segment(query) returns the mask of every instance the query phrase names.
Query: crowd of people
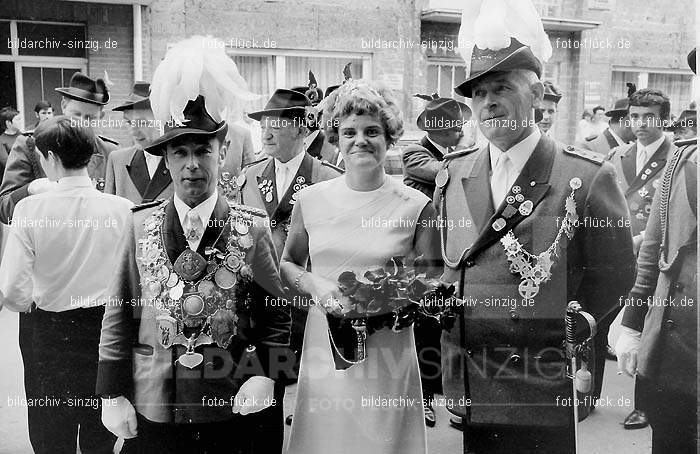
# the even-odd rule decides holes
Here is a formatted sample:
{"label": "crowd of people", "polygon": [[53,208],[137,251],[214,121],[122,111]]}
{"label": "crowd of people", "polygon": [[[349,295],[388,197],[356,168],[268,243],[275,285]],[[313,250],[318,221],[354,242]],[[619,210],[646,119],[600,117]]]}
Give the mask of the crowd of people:
{"label": "crowd of people", "polygon": [[[134,142],[126,148],[94,132],[89,121],[102,118],[111,96],[105,82],[77,72],[63,88],[59,116],[48,102],[37,103],[35,128],[24,132],[18,110],[2,108],[0,219],[6,226],[0,273],[0,307],[19,312],[19,338],[27,402],[56,400],[56,405],[27,405],[29,437],[35,453],[112,453],[118,437],[124,453],[427,453],[427,427],[435,426],[434,394],[444,394],[452,425],[463,432],[464,453],[576,453],[576,425],[593,412],[602,391],[610,325],[619,316],[623,330],[614,347],[620,373],[635,377],[635,410],[625,421],[626,429],[652,424],[652,453],[690,453],[696,450],[697,280],[697,122],[695,110],[687,109],[671,124],[669,97],[652,87],[632,91],[608,110],[598,105],[572,146],[551,138],[562,93],[551,81],[542,81],[542,46],[508,37],[509,46],[469,47],[466,76],[454,90],[471,103],[434,95],[415,95],[426,103],[415,124],[426,136],[402,150],[403,182],[385,173],[387,155],[406,127],[394,93],[374,81],[353,78],[347,68],[343,82],[322,91],[311,72],[307,86],[276,89],[262,110],[245,114],[260,130],[260,151],[254,146],[248,129],[230,116],[253,98],[232,59],[201,36],[172,45],[149,83],[137,80],[129,97],[111,110],[123,113]],[[447,288],[450,302],[433,313],[411,309],[428,303],[419,297]],[[297,383],[293,407],[283,408],[285,386]],[[573,408],[559,402],[577,396]],[[284,423],[292,425],[284,447]],[[687,60],[695,73],[695,50]],[[466,125],[478,123],[478,135]]]}

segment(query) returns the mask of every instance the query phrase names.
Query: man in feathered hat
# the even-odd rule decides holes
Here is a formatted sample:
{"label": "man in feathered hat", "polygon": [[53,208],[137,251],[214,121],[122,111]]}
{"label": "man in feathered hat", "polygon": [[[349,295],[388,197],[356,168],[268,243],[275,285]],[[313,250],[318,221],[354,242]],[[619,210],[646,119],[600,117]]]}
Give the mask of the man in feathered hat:
{"label": "man in feathered hat", "polygon": [[[466,301],[457,323],[442,336],[443,386],[448,401],[453,403],[449,410],[463,418],[465,453],[575,453],[576,416],[573,388],[576,383],[579,399],[590,393],[591,371],[597,366],[591,340],[578,349],[573,348],[592,334],[579,317],[604,327],[613,320],[619,308],[619,299],[632,285],[635,265],[626,204],[615,178],[614,168],[599,155],[559,143],[539,131],[534,121],[534,109],[540,105],[544,93],[541,58],[551,56],[551,47],[533,3],[521,0],[480,1],[480,11],[464,11],[460,40],[468,65],[467,78],[455,89],[457,93],[472,99],[472,112],[488,143],[450,156],[437,176],[435,201],[441,220],[442,254],[445,264],[444,281],[458,283],[459,296]],[[563,349],[567,312],[582,335],[572,331],[567,349]],[[581,308],[587,317],[572,315]],[[448,230],[447,225],[466,226]]]}
{"label": "man in feathered hat", "polygon": [[548,134],[556,121],[558,108],[558,103],[563,96],[551,81],[544,81],[543,83],[544,91],[543,100],[541,105],[542,119],[537,123],[539,128],[542,133]]}
{"label": "man in feathered hat", "polygon": [[[652,453],[691,453],[697,450],[697,299],[697,137],[675,142],[678,148],[670,154],[652,202],[639,255],[636,281],[627,299],[622,320],[622,332],[615,346],[618,362],[618,372],[637,377],[635,393],[643,390],[643,406],[652,429]],[[695,48],[688,56],[689,67],[695,72]]]}
{"label": "man in feathered hat", "polygon": [[435,177],[442,166],[441,162],[444,156],[454,150],[464,135],[461,127],[471,118],[471,111],[467,105],[451,98],[443,98],[435,94],[430,96],[418,94],[414,96],[428,102],[416,121],[418,128],[427,133],[418,144],[406,147],[402,154],[404,177],[404,183],[432,197],[435,189]]}
{"label": "man in feathered hat", "polygon": [[[174,195],[168,199],[136,206],[121,246],[122,257],[102,324],[96,393],[104,398],[102,422],[113,434],[126,438],[124,450],[131,453],[281,453],[283,427],[276,358],[285,354],[289,341],[289,312],[283,303],[272,304],[281,294],[276,255],[263,210],[231,204],[217,191],[218,174],[225,160],[227,124],[222,118],[251,96],[234,63],[213,39],[196,36],[173,45],[154,73],[150,99],[156,119],[164,123],[164,134],[146,147],[145,151],[162,157],[173,178]],[[192,73],[193,63],[201,70]]]}
{"label": "man in feathered hat", "polygon": [[161,156],[144,152],[144,148],[159,136],[159,129],[155,121],[148,98],[150,83],[139,81],[134,83],[133,89],[126,102],[112,109],[114,111],[121,111],[133,137],[134,145],[114,151],[110,155],[107,162],[105,192],[121,196],[130,200],[136,204],[152,201],[159,198],[169,198],[173,192],[172,178]]}

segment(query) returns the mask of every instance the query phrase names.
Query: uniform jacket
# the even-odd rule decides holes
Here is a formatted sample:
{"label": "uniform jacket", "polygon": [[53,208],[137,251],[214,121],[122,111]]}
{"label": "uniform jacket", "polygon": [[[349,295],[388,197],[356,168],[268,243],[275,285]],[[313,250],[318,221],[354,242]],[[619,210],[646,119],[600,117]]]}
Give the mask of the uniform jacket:
{"label": "uniform jacket", "polygon": [[[341,172],[328,163],[315,159],[306,153],[298,170],[281,202],[277,197],[274,158],[267,158],[249,166],[242,173],[244,180],[240,186],[240,203],[265,210],[270,220],[273,240],[278,257],[282,254],[287,235],[292,209],[295,202],[297,192],[304,187],[339,176]],[[271,198],[266,200],[266,194],[271,192]]]}
{"label": "uniform jacket", "polygon": [[161,198],[165,199],[170,197],[173,193],[173,185],[169,170],[165,167],[165,163],[162,159],[152,179],[149,175],[144,151],[134,146],[117,150],[111,153],[107,161],[105,192],[113,194],[129,199],[135,204],[139,204]]}
{"label": "uniform jacket", "polygon": [[612,149],[618,147],[619,145],[616,139],[612,135],[609,128],[600,134],[594,139],[590,141],[584,142],[581,144],[581,148],[596,152],[604,156],[608,155]]}
{"label": "uniform jacket", "polygon": [[[599,155],[559,144],[545,134],[541,139],[509,192],[513,196],[520,193],[535,206],[530,215],[525,215],[516,210],[499,232],[494,227],[495,220],[504,218],[508,199],[494,211],[490,187],[490,163],[488,145],[444,162],[449,178],[443,189],[437,188],[435,200],[441,223],[448,227],[441,229],[445,281],[459,283],[460,293],[465,300],[463,324],[459,321],[442,335],[443,384],[446,397],[454,403],[453,412],[464,416],[467,425],[556,427],[571,425],[571,407],[556,406],[556,397],[571,396],[571,382],[564,374],[564,357],[561,348],[564,337],[564,320],[567,303],[575,299],[602,325],[612,321],[621,296],[631,287],[634,276],[634,258],[626,204],[616,181],[614,168]],[[532,306],[518,293],[521,275],[511,272],[504,248],[499,240],[511,229],[526,251],[539,255],[553,244],[565,213],[565,201],[572,191],[571,179],[579,178],[582,186],[574,194],[579,223],[571,240],[562,234],[559,254],[551,269],[551,280],[541,284]],[[466,394],[472,400],[471,407],[459,407],[459,399],[465,395],[464,364],[460,358],[467,359]],[[521,207],[516,200],[513,207]]]}
{"label": "uniform jacket", "polygon": [[693,140],[693,144],[683,146],[675,151],[663,176],[660,189],[655,195],[649,220],[638,258],[638,274],[623,316],[622,325],[642,332],[638,367],[639,377],[653,384],[695,398],[697,353],[697,147]]}
{"label": "uniform jacket", "polygon": [[427,136],[421,139],[420,144],[411,145],[405,148],[402,152],[404,183],[408,186],[419,190],[429,197],[432,197],[435,189],[435,178],[438,172],[442,167],[443,154],[431,143]]}
{"label": "uniform jacket", "polygon": [[1,183],[9,154],[11,150],[12,146],[16,140],[20,135],[19,133],[15,135],[9,135],[2,133],[0,136],[0,183]]}
{"label": "uniform jacket", "polygon": [[251,133],[249,129],[241,125],[233,123],[228,123],[229,129],[227,133],[227,138],[230,142],[226,154],[224,166],[224,170],[234,176],[239,174],[242,168],[255,161],[255,152],[252,140]]}
{"label": "uniform jacket", "polygon": [[[214,344],[197,347],[197,351],[204,355],[203,363],[191,370],[173,362],[184,352],[184,347],[174,345],[169,349],[162,348],[157,336],[156,311],[150,298],[143,297],[142,289],[145,285],[143,264],[135,255],[140,252],[139,240],[145,237],[144,222],[160,204],[153,204],[148,208],[134,212],[131,224],[124,237],[125,246],[110,293],[113,302],[107,304],[101,332],[96,395],[124,395],[132,402],[139,413],[152,422],[199,423],[226,420],[232,417],[230,403],[241,385],[252,375],[265,375],[275,378],[269,359],[272,348],[286,348],[289,342],[289,311],[282,306],[267,304],[269,296],[281,294],[278,266],[268,228],[264,224],[264,214],[258,210],[249,232],[254,245],[246,251],[245,262],[251,266],[253,274],[252,312],[239,315],[238,332],[226,351]],[[215,247],[225,252],[230,229],[226,223],[230,209],[224,198],[220,195],[197,252],[203,256],[205,247],[211,245],[225,229]],[[163,228],[164,247],[172,264],[186,248],[187,244],[172,198],[165,209]],[[225,405],[203,405],[203,397],[220,399]]]}
{"label": "uniform jacket", "polygon": [[636,142],[630,145],[625,145],[617,147],[610,152],[608,159],[615,166],[618,183],[624,194],[629,208],[633,235],[637,235],[644,231],[650,214],[652,201],[663,174],[662,170],[666,164],[667,157],[671,156],[675,148],[674,143],[667,137],[652,157],[650,157],[644,167],[635,172],[637,147]]}
{"label": "uniform jacket", "polygon": [[[28,185],[35,179],[47,177],[40,165],[39,151],[34,146],[33,137],[20,136],[15,142],[9,155],[3,180],[0,186],[0,222],[8,223],[17,202],[28,195]],[[107,159],[110,153],[117,148],[116,142],[101,136],[96,136],[96,149],[88,165],[88,173],[95,182],[98,189],[102,190],[104,186]]]}

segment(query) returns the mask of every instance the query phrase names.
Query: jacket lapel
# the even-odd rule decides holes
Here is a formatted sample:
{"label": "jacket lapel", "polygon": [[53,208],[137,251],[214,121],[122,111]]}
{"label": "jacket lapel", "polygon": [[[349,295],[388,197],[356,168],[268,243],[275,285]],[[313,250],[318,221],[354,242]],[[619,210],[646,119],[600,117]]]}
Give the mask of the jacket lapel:
{"label": "jacket lapel", "polygon": [[468,208],[474,222],[479,232],[483,231],[485,223],[493,214],[493,205],[490,187],[489,174],[490,168],[488,147],[486,147],[473,166],[471,174],[466,178],[462,178],[462,183]]}
{"label": "jacket lapel", "polygon": [[164,159],[161,160],[152,178],[146,188],[145,192],[142,194],[143,198],[143,202],[148,202],[157,198],[159,194],[173,182],[169,171],[165,165]]}
{"label": "jacket lapel", "polygon": [[269,159],[269,161],[261,173],[256,176],[258,192],[264,204],[268,216],[271,220],[273,214],[276,209],[278,204],[276,187],[276,183],[274,159]]}
{"label": "jacket lapel", "polygon": [[421,141],[421,146],[422,146],[428,150],[429,150],[432,155],[437,159],[441,161],[443,160],[443,153],[438,150],[428,138],[426,134]]}
{"label": "jacket lapel", "polygon": [[[205,258],[205,254],[204,254],[206,247],[211,246],[217,247],[221,252],[225,252],[225,246],[223,250],[220,246],[223,240],[223,234],[218,242],[217,238],[227,226],[227,221],[229,213],[229,207],[225,198],[220,195],[218,195],[216,204],[209,221],[206,223],[206,227],[198,247],[197,252]],[[214,241],[217,241],[216,246],[214,245]]]}
{"label": "jacket lapel", "polygon": [[296,193],[305,186],[312,184],[314,162],[314,158],[306,152],[298,169],[284,195],[271,217],[271,219],[278,218],[286,219],[291,213],[296,197]]}
{"label": "jacket lapel", "polygon": [[165,217],[163,223],[163,238],[165,250],[171,263],[173,265],[179,256],[188,246],[186,238],[176,210],[173,197],[171,197],[165,209]]}
{"label": "jacket lapel", "polygon": [[636,175],[636,156],[637,148],[636,141],[628,151],[620,156],[621,166],[627,185],[630,186],[634,180]]}
{"label": "jacket lapel", "polygon": [[144,151],[140,149],[136,149],[129,164],[126,167],[128,173],[134,185],[142,197],[144,197],[148,186],[150,182],[150,179],[145,158]]}
{"label": "jacket lapel", "polygon": [[605,138],[610,149],[612,149],[620,145],[618,143],[617,141],[612,135],[609,128],[603,132],[604,138]]}
{"label": "jacket lapel", "polygon": [[630,184],[630,185],[626,192],[627,195],[640,189],[647,183],[652,180],[655,175],[663,169],[666,163],[668,152],[672,143],[667,137],[658,148],[658,149],[636,176]]}
{"label": "jacket lapel", "polygon": [[[513,229],[534,211],[550,188],[549,179],[554,160],[556,145],[550,137],[543,134],[535,149],[523,168],[520,174],[510,189],[506,198],[483,227],[479,236],[465,258],[472,258],[504,236],[509,231]],[[522,202],[515,201],[508,203],[509,196],[514,197],[518,194],[522,194],[523,198]],[[529,204],[533,204],[529,209],[525,209]]]}

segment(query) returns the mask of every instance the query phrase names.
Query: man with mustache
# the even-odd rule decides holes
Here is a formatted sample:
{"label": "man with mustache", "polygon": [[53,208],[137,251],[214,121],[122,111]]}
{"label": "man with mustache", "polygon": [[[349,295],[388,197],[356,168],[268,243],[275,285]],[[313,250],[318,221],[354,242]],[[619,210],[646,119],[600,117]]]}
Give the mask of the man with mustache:
{"label": "man with mustache", "polygon": [[[436,178],[435,203],[444,226],[459,222],[465,228],[442,230],[442,254],[445,264],[443,280],[457,284],[459,297],[476,303],[465,307],[452,328],[442,333],[443,385],[447,399],[455,404],[449,410],[463,419],[465,453],[575,453],[573,407],[561,401],[572,397],[572,380],[566,376],[566,361],[562,346],[565,331],[564,320],[568,302],[577,301],[603,328],[611,323],[619,309],[619,298],[631,287],[634,275],[634,260],[626,203],[615,179],[614,167],[604,161],[602,156],[556,142],[538,129],[534,117],[545,91],[540,79],[543,65],[528,47],[512,37],[508,47],[494,50],[473,47],[467,79],[454,90],[459,94],[472,99],[472,111],[488,144],[450,156]],[[588,371],[597,368],[594,349],[590,348],[582,358]],[[582,368],[576,373],[585,378],[587,372]]]}
{"label": "man with mustache", "polygon": [[153,115],[148,97],[150,84],[146,82],[138,81],[134,83],[132,92],[125,103],[114,108],[113,111],[122,111],[133,138],[134,145],[114,151],[110,155],[107,162],[105,192],[121,196],[130,200],[135,204],[152,201],[158,198],[166,198],[173,194],[172,180],[168,169],[160,156],[144,152],[144,148],[157,138],[159,131]]}

